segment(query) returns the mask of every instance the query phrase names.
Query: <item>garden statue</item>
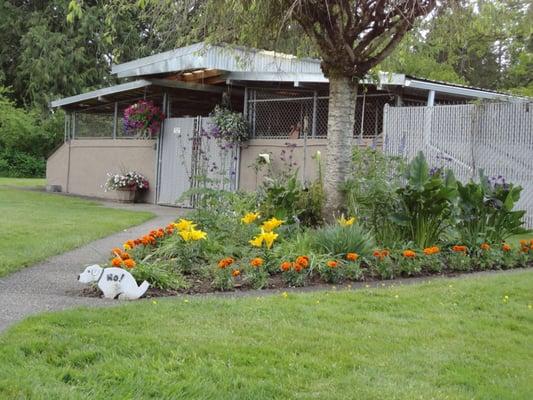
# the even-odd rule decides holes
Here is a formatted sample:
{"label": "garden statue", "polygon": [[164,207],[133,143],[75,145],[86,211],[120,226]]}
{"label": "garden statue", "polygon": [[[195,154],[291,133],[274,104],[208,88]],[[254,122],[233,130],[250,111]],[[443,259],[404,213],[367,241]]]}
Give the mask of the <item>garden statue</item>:
{"label": "garden statue", "polygon": [[105,298],[113,299],[132,300],[140,298],[148,289],[149,283],[144,281],[139,287],[131,273],[123,269],[115,267],[103,268],[96,264],[84,268],[86,269],[78,277],[78,281],[82,283],[89,283],[96,282],[98,286],[102,291]]}

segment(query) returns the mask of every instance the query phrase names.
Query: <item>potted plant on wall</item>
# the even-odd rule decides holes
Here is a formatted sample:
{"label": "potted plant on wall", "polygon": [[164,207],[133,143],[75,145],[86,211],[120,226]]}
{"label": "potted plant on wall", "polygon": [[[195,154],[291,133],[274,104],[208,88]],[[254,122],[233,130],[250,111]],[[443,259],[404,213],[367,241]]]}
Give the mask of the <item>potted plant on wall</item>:
{"label": "potted plant on wall", "polygon": [[135,201],[136,195],[138,193],[149,189],[149,182],[143,175],[135,171],[129,171],[129,172],[118,174],[108,174],[108,178],[105,187],[106,191],[111,190],[115,191],[117,195],[117,200],[120,202],[130,203]]}
{"label": "potted plant on wall", "polygon": [[139,100],[139,101],[131,105],[124,110],[124,129],[126,134],[135,135],[140,138],[147,139],[155,137],[160,130],[161,124],[165,117],[164,113],[150,100]]}

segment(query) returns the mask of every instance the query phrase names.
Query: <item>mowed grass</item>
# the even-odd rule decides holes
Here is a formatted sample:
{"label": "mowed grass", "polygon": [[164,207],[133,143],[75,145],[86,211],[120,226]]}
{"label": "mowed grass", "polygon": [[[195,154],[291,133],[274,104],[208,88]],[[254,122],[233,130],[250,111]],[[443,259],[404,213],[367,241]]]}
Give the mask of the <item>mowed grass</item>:
{"label": "mowed grass", "polygon": [[139,302],[106,309],[81,309],[29,318],[0,337],[0,398],[69,399],[410,399],[530,399],[533,392],[532,368],[533,362],[533,275],[530,271],[438,280],[418,285],[350,291],[339,288],[326,292],[226,299],[191,297]]}
{"label": "mowed grass", "polygon": [[95,202],[39,192],[0,187],[0,276],[4,275],[39,261],[118,231],[130,226],[142,223],[152,217],[152,213],[128,211],[106,208]]}
{"label": "mowed grass", "polygon": [[0,186],[21,187],[30,187],[43,188],[46,184],[46,179],[40,178],[16,178],[0,177]]}

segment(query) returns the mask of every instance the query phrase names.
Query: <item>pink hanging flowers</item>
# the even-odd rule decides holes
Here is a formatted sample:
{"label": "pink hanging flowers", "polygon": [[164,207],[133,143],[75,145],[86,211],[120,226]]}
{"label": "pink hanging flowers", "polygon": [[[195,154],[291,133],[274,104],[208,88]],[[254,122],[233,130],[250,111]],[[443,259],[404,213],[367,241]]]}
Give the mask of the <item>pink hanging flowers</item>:
{"label": "pink hanging flowers", "polygon": [[153,102],[149,100],[139,100],[139,101],[126,108],[124,111],[124,129],[127,134],[137,134],[146,135],[150,137],[156,136],[160,130],[161,122],[164,120],[165,116],[161,111],[159,107],[155,106]]}

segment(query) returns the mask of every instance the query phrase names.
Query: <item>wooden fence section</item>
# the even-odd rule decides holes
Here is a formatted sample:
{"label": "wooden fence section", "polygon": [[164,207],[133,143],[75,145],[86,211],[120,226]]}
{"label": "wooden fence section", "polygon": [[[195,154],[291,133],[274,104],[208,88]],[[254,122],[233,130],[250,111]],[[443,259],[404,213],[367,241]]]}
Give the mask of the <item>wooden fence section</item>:
{"label": "wooden fence section", "polygon": [[486,175],[490,177],[502,176],[506,181],[523,186],[522,196],[516,208],[528,211],[525,218],[526,227],[533,228],[533,102],[525,103],[499,103],[475,105],[457,105],[426,107],[385,107],[384,118],[384,152],[412,159],[419,150],[423,151],[431,166],[451,168],[459,180],[477,179],[479,170],[483,169]]}

